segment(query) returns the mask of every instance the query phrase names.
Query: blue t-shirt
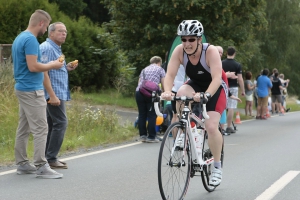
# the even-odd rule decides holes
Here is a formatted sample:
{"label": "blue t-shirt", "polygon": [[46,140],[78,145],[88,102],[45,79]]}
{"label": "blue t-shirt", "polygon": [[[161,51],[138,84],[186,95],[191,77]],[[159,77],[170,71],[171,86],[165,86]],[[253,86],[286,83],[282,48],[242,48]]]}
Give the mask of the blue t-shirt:
{"label": "blue t-shirt", "polygon": [[39,90],[43,90],[43,83],[44,77],[43,72],[30,72],[26,60],[26,55],[37,55],[37,61],[40,62],[40,54],[39,43],[37,39],[30,31],[24,31],[18,35],[14,41],[12,47],[12,54],[14,70],[14,78],[16,82],[15,85],[15,89],[18,90],[27,92]]}
{"label": "blue t-shirt", "polygon": [[257,93],[258,97],[262,97],[261,98],[268,96],[269,92],[269,88],[272,88],[272,84],[270,79],[266,76],[264,75],[262,75],[258,77],[257,82]]}

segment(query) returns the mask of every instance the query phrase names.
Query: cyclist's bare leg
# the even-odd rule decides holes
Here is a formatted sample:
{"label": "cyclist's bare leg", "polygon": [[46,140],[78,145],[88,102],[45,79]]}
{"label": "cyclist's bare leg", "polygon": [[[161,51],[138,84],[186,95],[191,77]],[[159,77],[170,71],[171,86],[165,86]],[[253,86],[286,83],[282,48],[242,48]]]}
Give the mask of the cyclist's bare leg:
{"label": "cyclist's bare leg", "polygon": [[[193,97],[194,96],[193,93],[195,92],[193,88],[189,85],[185,84],[181,86],[178,91],[176,96],[180,97],[183,96]],[[179,105],[177,101],[176,105],[177,109],[177,113],[179,113]]]}
{"label": "cyclist's bare leg", "polygon": [[211,151],[214,157],[214,161],[216,162],[220,162],[221,157],[222,145],[223,141],[222,136],[218,128],[219,122],[221,116],[220,113],[219,113],[215,111],[209,111],[208,114],[210,118],[205,120],[205,127],[208,134],[208,144]]}
{"label": "cyclist's bare leg", "polygon": [[[185,85],[187,84],[183,85],[179,88],[179,89],[176,96],[180,97],[183,96],[193,97],[194,96],[193,93],[195,92],[193,88],[189,85]],[[180,104],[180,102],[176,102],[176,105],[177,113],[181,114],[180,111],[182,111],[184,105]],[[189,106],[191,110],[191,103]]]}
{"label": "cyclist's bare leg", "polygon": [[231,127],[234,113],[234,109],[232,108],[228,108],[227,115],[227,127]]}

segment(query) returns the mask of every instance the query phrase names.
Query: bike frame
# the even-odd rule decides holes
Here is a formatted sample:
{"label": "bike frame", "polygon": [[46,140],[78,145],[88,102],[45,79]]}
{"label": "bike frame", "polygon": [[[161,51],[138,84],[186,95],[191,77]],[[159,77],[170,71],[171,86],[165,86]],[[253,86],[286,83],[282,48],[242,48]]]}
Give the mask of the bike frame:
{"label": "bike frame", "polygon": [[[199,167],[199,169],[195,168],[195,171],[202,171],[204,165],[209,165],[213,163],[214,159],[212,158],[208,160],[204,161],[202,156],[202,152],[197,156],[198,154],[194,137],[192,133],[193,129],[191,126],[190,122],[190,118],[194,119],[199,126],[200,126],[201,132],[199,139],[201,141],[199,141],[202,147],[201,146],[201,151],[204,144],[203,143],[206,130],[205,129],[205,119],[209,119],[209,115],[208,117],[206,110],[206,105],[203,100],[201,103],[203,108],[202,115],[203,116],[200,120],[194,113],[193,114],[189,107],[189,103],[192,99],[185,96],[182,97],[175,97],[176,101],[180,100],[184,102],[184,107],[181,113],[181,116],[179,122],[182,123],[186,133],[184,137],[184,145],[182,153],[182,161],[183,161],[181,165],[184,165],[184,159],[187,151],[186,150],[188,142],[187,139],[189,138],[189,140],[191,148],[191,154],[192,166],[195,167]],[[155,111],[158,116],[162,116],[162,114],[158,106],[158,102],[154,102],[154,105]],[[174,145],[172,149],[170,157],[174,157],[173,156],[176,146]],[[176,144],[181,134],[177,134],[175,142]],[[164,100],[160,97],[159,96],[160,100]],[[188,134],[189,137],[187,137]]]}

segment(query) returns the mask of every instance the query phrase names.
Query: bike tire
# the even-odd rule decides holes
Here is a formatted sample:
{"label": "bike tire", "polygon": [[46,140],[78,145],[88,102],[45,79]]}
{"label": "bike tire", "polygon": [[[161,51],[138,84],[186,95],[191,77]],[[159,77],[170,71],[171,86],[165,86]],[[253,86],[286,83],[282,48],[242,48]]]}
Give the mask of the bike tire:
{"label": "bike tire", "polygon": [[[212,169],[212,164],[208,165],[203,165],[201,173],[201,177],[204,188],[209,192],[210,192],[214,191],[216,187],[214,186],[209,185],[209,181]],[[202,159],[205,161],[211,159],[213,156],[210,149],[208,145],[208,135],[206,131],[205,131],[204,135],[202,151]]]}
{"label": "bike tire", "polygon": [[191,169],[191,161],[190,142],[187,142],[187,150],[185,156],[185,165],[181,167],[182,155],[182,150],[179,149],[173,153],[171,158],[171,154],[174,143],[173,138],[169,138],[169,133],[172,133],[172,130],[177,129],[177,134],[180,134],[181,132],[185,132],[184,128],[180,122],[175,122],[169,126],[165,133],[165,134],[161,143],[158,160],[158,180],[160,193],[163,200],[182,200],[186,194],[189,185]]}

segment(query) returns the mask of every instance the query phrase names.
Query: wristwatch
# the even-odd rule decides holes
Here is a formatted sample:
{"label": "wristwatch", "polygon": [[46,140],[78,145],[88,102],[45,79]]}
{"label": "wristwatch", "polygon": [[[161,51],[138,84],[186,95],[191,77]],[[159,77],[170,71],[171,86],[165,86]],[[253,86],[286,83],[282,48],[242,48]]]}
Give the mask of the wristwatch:
{"label": "wristwatch", "polygon": [[211,97],[211,94],[209,92],[205,92],[205,94],[204,94],[208,101]]}

